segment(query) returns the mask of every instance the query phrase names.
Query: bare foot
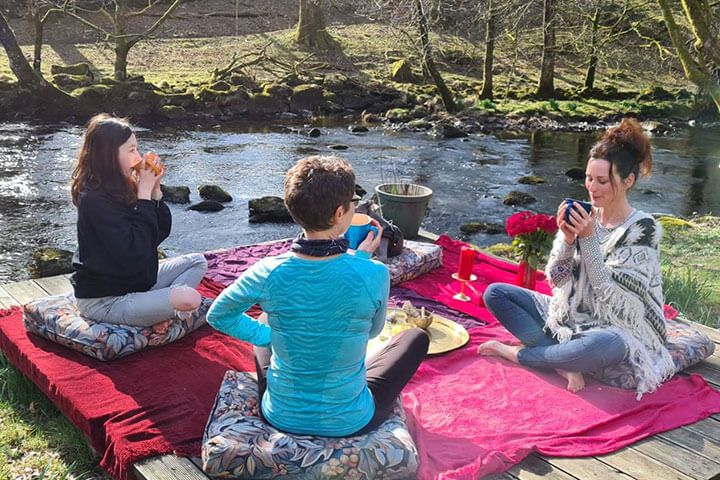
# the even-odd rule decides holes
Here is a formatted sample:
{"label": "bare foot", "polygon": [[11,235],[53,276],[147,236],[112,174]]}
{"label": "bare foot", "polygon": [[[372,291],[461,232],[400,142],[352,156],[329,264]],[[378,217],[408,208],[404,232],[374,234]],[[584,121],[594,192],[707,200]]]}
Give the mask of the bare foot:
{"label": "bare foot", "polygon": [[479,355],[500,357],[514,363],[518,363],[517,355],[522,346],[507,345],[497,341],[491,340],[478,346],[477,351]]}
{"label": "bare foot", "polygon": [[568,381],[567,389],[573,393],[577,393],[585,387],[584,379],[582,373],[576,372],[571,372],[558,369],[557,368],[556,372]]}

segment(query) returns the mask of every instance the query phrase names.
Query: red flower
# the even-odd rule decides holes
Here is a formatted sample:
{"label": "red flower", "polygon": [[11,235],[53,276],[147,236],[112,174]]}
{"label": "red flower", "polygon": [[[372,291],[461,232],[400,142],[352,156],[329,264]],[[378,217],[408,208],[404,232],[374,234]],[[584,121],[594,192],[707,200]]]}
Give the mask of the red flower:
{"label": "red flower", "polygon": [[514,237],[513,246],[520,260],[530,262],[534,269],[539,257],[544,256],[551,247],[553,236],[558,229],[556,218],[553,216],[541,214],[534,214],[529,211],[522,211],[514,214],[507,219],[506,224],[506,230],[509,236]]}

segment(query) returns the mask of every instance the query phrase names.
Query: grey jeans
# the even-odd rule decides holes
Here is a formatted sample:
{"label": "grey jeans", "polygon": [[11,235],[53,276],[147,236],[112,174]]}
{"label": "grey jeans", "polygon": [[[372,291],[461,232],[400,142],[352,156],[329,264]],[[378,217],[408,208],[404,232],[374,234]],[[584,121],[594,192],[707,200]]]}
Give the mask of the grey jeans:
{"label": "grey jeans", "polygon": [[183,285],[196,288],[199,284],[207,271],[207,262],[203,254],[190,254],[171,258],[160,263],[156,283],[149,291],[130,293],[123,296],[115,296],[85,299],[76,299],[78,308],[83,316],[96,321],[101,322],[147,327],[174,317],[176,313],[169,300],[170,291],[175,287]]}

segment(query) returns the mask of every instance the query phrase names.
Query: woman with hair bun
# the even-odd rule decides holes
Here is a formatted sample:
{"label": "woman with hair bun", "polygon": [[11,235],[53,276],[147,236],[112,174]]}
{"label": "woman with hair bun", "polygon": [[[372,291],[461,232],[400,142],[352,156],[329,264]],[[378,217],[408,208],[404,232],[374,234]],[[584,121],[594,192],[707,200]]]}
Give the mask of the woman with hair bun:
{"label": "woman with hair bun", "polygon": [[583,373],[591,373],[626,361],[632,368],[638,396],[652,391],[674,374],[674,364],[666,346],[666,326],[663,311],[664,303],[659,255],[660,228],[653,217],[631,206],[626,195],[641,176],[649,176],[652,166],[651,145],[637,121],[626,117],[618,126],[609,128],[591,150],[587,164],[585,185],[593,205],[589,212],[574,202],[561,202],[557,212],[558,231],[546,270],[553,289],[553,297],[506,284],[493,284],[485,291],[484,300],[487,307],[509,331],[523,343],[522,347],[491,341],[478,346],[478,354],[497,356],[533,368],[554,369],[568,380],[568,389],[577,392],[584,387]]}

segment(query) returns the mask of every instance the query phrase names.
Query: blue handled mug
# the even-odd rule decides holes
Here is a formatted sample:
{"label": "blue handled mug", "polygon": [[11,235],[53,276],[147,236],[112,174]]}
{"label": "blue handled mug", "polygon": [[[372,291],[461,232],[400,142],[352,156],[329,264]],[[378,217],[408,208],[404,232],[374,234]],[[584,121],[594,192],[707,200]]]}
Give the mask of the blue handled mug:
{"label": "blue handled mug", "polygon": [[371,217],[365,214],[355,213],[353,216],[350,226],[345,234],[345,238],[349,241],[349,248],[356,250],[360,244],[364,241],[370,231],[373,231],[374,235],[377,236],[379,232],[378,228],[372,225],[371,224]]}
{"label": "blue handled mug", "polygon": [[590,203],[569,198],[567,198],[564,200],[566,204],[565,215],[565,222],[572,226],[572,220],[570,215],[573,204],[577,205],[582,208],[589,214],[591,213],[592,207]]}

